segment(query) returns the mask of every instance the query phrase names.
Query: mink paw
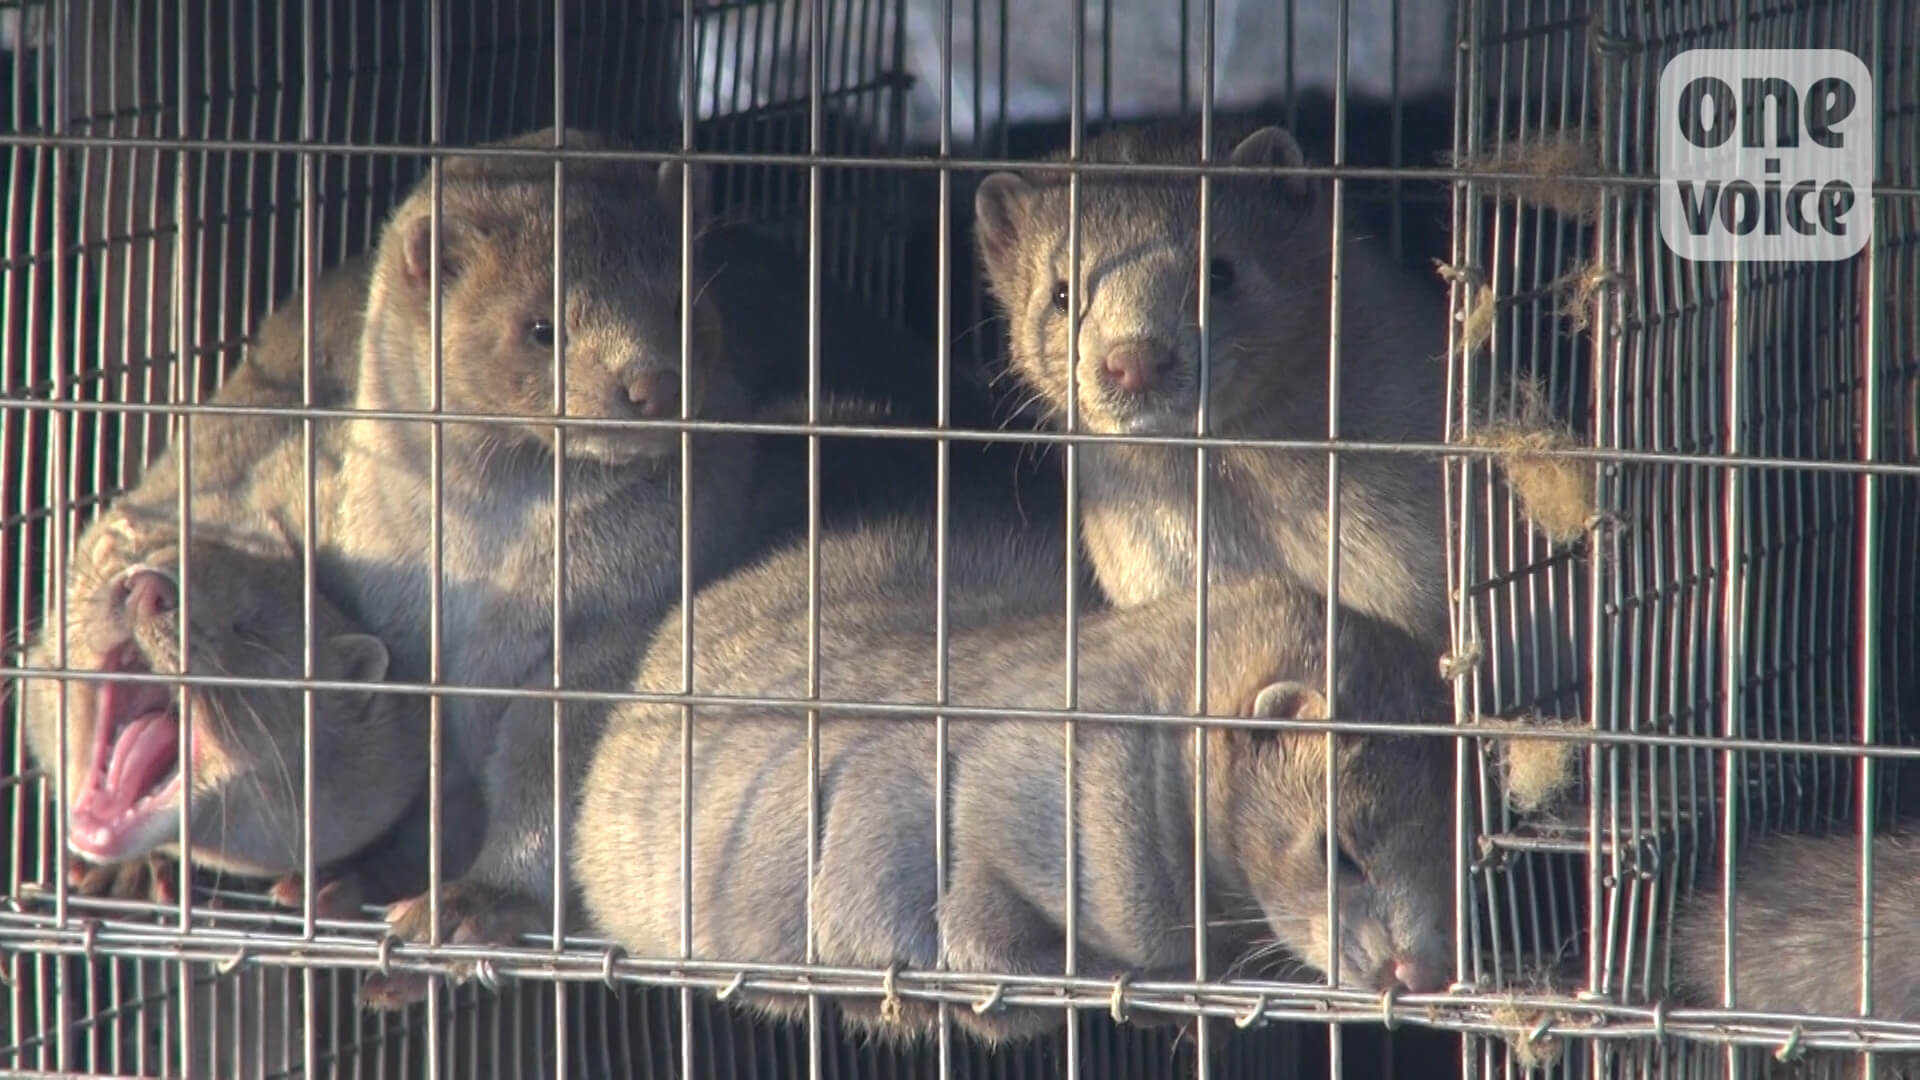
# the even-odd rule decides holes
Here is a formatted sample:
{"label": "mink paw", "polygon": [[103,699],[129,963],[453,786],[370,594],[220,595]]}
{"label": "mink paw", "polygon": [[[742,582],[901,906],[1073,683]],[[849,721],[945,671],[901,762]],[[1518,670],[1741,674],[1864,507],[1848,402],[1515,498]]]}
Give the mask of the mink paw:
{"label": "mink paw", "polygon": [[[440,904],[442,940],[449,945],[513,945],[522,934],[542,932],[549,928],[549,912],[536,901],[516,893],[472,881],[455,881],[443,887]],[[401,1009],[425,999],[430,975],[418,972],[392,972],[370,976],[359,989],[362,1007],[377,1009]],[[390,905],[385,917],[394,935],[408,942],[425,942],[429,936],[431,913],[428,895],[422,894]],[[473,966],[462,963],[453,972],[456,983],[471,975]]]}
{"label": "mink paw", "polygon": [[[328,873],[323,871],[318,878],[314,895],[315,917],[319,919],[350,920],[360,917],[366,902],[364,886],[359,876],[351,872]],[[304,889],[301,874],[287,874],[271,886],[268,895],[272,902],[282,907],[299,910],[304,904]]]}
{"label": "mink paw", "polygon": [[160,904],[178,904],[178,862],[170,857],[151,853],[147,856],[109,865],[94,864],[75,856],[69,856],[66,873],[69,889],[83,896],[123,900],[142,900]]}

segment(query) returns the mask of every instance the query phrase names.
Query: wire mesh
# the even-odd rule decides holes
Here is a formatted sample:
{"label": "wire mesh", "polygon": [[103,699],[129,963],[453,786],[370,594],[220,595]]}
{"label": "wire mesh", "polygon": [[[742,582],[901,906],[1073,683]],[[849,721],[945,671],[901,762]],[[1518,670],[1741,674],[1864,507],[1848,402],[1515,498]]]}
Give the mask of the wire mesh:
{"label": "wire mesh", "polygon": [[[1596,731],[1696,734],[1807,743],[1910,745],[1913,678],[1898,660],[1912,627],[1893,607],[1868,617],[1869,596],[1904,605],[1914,589],[1911,567],[1886,552],[1909,544],[1916,521],[1908,478],[1670,465],[1630,467],[1596,460],[1593,510],[1608,519],[1572,544],[1553,543],[1526,524],[1512,490],[1478,467],[1464,468],[1455,500],[1472,625],[1492,645],[1471,705],[1481,715],[1563,717]],[[1885,402],[1912,401],[1912,206],[1890,197],[1872,261],[1727,266],[1678,260],[1663,247],[1646,188],[1469,182],[1457,216],[1456,259],[1473,273],[1453,289],[1460,318],[1481,302],[1493,313],[1480,350],[1459,364],[1456,432],[1498,421],[1522,380],[1533,380],[1579,442],[1593,447],[1824,461],[1868,460],[1869,434],[1871,385]],[[1483,870],[1475,930],[1482,971],[1629,1002],[1665,997],[1667,920],[1697,884],[1718,883],[1723,852],[1750,832],[1855,830],[1900,808],[1903,768],[1882,764],[1869,792],[1857,757],[1615,746],[1586,750],[1572,763],[1577,795],[1546,814],[1520,815],[1501,802],[1499,759],[1485,747],[1477,796]],[[1907,15],[1873,3],[1749,5],[1518,0],[1477,5],[1471,60],[1462,67],[1467,155],[1542,176],[1651,177],[1656,166],[1653,86],[1663,64],[1684,48],[1833,47],[1891,59],[1912,36]],[[1688,1045],[1669,1053],[1555,1052],[1556,1072],[1718,1076],[1732,1059]],[[1880,184],[1910,183],[1912,75],[1903,59],[1881,68]],[[1492,1072],[1531,1052],[1487,1041],[1468,1054]],[[1910,460],[1909,453],[1879,436],[1879,462]],[[1763,1052],[1738,1058],[1740,1076],[1765,1070]],[[1542,169],[1541,146],[1575,145]],[[1881,631],[1877,649],[1862,629],[1869,621]]]}
{"label": "wire mesh", "polygon": [[[1569,789],[1535,812],[1511,805],[1511,740],[1464,739],[1462,981],[1445,999],[1410,1001],[1302,984],[1112,982],[625,959],[591,936],[485,952],[485,978],[434,997],[431,1015],[362,1013],[351,996],[369,971],[453,971],[475,953],[383,943],[378,923],[307,923],[249,893],[203,891],[190,908],[88,900],[64,890],[47,777],[31,773],[22,734],[12,739],[10,908],[0,919],[11,997],[0,1027],[0,1067],[156,1076],[187,1061],[189,1075],[1123,1075],[1407,1072],[1700,1075],[1720,1071],[1735,1040],[1742,1075],[1761,1070],[1785,1028],[1765,1018],[1667,1016],[1666,923],[1745,832],[1857,830],[1913,801],[1897,751],[1873,768],[1810,744],[1911,748],[1920,624],[1920,304],[1920,39],[1901,4],[1460,0],[1453,133],[1433,148],[1485,163],[1550,138],[1590,148],[1562,171],[1598,173],[1613,184],[1453,183],[1448,441],[1469,443],[1538,402],[1586,449],[1592,496],[1570,538],[1549,536],[1500,454],[1459,455],[1447,469],[1457,657],[1477,650],[1458,705],[1462,718],[1561,719],[1579,727]],[[997,401],[949,399],[952,360],[984,372],[1001,343],[954,212],[972,178],[910,162],[904,3],[483,3],[442,7],[319,1],[215,14],[192,5],[72,1],[7,5],[9,142],[6,299],[3,529],[9,642],[56,615],[58,552],[142,473],[178,427],[166,410],[104,406],[208,399],[241,354],[241,343],[303,278],[367,248],[429,159],[367,146],[471,145],[551,123],[678,140],[717,155],[716,204],[763,228],[886,322],[938,327],[938,379],[892,384],[955,428],[1012,424]],[[1736,270],[1675,260],[1662,246],[1642,183],[1653,170],[1651,85],[1665,59],[1686,46],[1791,46],[1811,40],[1879,57],[1881,198],[1873,261]],[[894,996],[963,1010],[987,997],[1077,1010],[1062,1036],[994,1053],[956,1037],[904,1048],[864,1045],[843,1034],[828,999]],[[1001,58],[1019,19],[954,0],[942,12],[1002,37],[941,61],[1000,91],[942,102],[940,153],[986,163],[1020,158]],[[1382,124],[1286,103],[1290,128],[1330,127],[1335,162],[1405,166],[1421,160],[1396,84]],[[1416,179],[1338,182],[1402,254],[1426,244]],[[1076,90],[1072,142],[1110,118],[1114,17],[1104,7],[1074,59],[1105,92]],[[713,996],[740,987],[802,989],[823,1003],[807,1028],[762,1023]],[[1280,1023],[1223,1038],[1109,1024],[1122,1000],[1136,1009]],[[1464,1037],[1423,1058],[1355,1049],[1381,1017]],[[1893,1025],[1817,1028],[1804,1044],[1837,1048],[1920,1038]],[[1872,451],[1885,470],[1738,467],[1676,455],[1858,462]],[[804,384],[817,389],[831,360],[815,315]],[[943,435],[941,489],[964,432],[892,430],[873,435]],[[832,480],[809,455],[809,522]],[[1210,88],[1169,107],[1212,116]],[[1733,746],[1728,739],[1806,744],[1803,750]]]}

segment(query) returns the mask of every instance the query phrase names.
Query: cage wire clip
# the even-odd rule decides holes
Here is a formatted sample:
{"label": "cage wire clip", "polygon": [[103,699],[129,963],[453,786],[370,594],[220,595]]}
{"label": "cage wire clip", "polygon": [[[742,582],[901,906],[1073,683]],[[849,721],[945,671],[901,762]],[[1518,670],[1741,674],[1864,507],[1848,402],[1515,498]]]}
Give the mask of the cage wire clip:
{"label": "cage wire clip", "polygon": [[971,1007],[976,1015],[984,1015],[1000,1006],[1005,990],[1004,984],[996,982],[991,987],[990,991],[986,997],[979,1001],[972,1003]]}
{"label": "cage wire clip", "polygon": [[1267,1023],[1266,1012],[1269,1002],[1266,992],[1261,992],[1257,997],[1252,1005],[1246,1012],[1235,1017],[1234,1022],[1237,1028],[1244,1030],[1262,1027]]}
{"label": "cage wire clip", "polygon": [[1787,1038],[1773,1054],[1775,1060],[1782,1063],[1790,1063],[1803,1056],[1804,1050],[1800,1045],[1801,1040],[1804,1032],[1801,1024],[1796,1023],[1790,1031]]}
{"label": "cage wire clip", "polygon": [[904,1015],[904,1006],[898,990],[897,981],[902,964],[896,959],[885,971],[882,981],[882,999],[880,1005],[880,1014],[883,1021],[889,1023],[899,1023]]}
{"label": "cage wire clip", "polygon": [[1552,1032],[1555,1018],[1551,1011],[1543,1014],[1536,1024],[1525,1035],[1525,1041],[1530,1044],[1537,1044]]}
{"label": "cage wire clip", "polygon": [[1605,21],[1597,12],[1588,29],[1591,48],[1595,55],[1605,58],[1615,59],[1630,55],[1643,47],[1640,42],[1615,32],[1605,25]]}
{"label": "cage wire clip", "polygon": [[1380,999],[1381,1017],[1384,1028],[1389,1031],[1397,1029],[1397,1017],[1394,1011],[1401,988],[1397,983],[1388,987],[1382,994]]}
{"label": "cage wire clip", "polygon": [[393,932],[389,931],[383,933],[377,945],[375,964],[375,972],[383,978],[391,976],[391,951],[398,938]]}
{"label": "cage wire clip", "polygon": [[491,959],[482,957],[474,960],[465,976],[476,981],[489,992],[497,992],[501,984],[501,979]]}
{"label": "cage wire clip", "polygon": [[615,968],[617,961],[625,955],[625,950],[616,944],[611,944],[605,949],[602,960],[602,980],[611,992],[619,990],[619,986],[616,981]]}
{"label": "cage wire clip", "polygon": [[716,999],[723,1002],[728,1000],[742,988],[745,982],[746,976],[744,971],[738,971],[727,984],[716,992]]}
{"label": "cage wire clip", "polygon": [[216,970],[218,974],[223,976],[231,974],[244,963],[247,957],[247,951],[245,947],[241,947],[230,956],[216,963]]}
{"label": "cage wire clip", "polygon": [[1117,1024],[1123,1024],[1127,1021],[1128,1011],[1124,995],[1130,981],[1130,974],[1123,972],[1115,978],[1110,997],[1109,1006],[1110,1018]]}

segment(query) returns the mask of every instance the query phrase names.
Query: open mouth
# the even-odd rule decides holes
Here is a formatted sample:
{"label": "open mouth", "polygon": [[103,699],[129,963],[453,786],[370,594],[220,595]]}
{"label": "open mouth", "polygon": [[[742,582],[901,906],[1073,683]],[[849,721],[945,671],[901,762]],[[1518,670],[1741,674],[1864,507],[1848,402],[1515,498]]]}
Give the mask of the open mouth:
{"label": "open mouth", "polygon": [[[94,746],[84,783],[68,814],[69,847],[84,857],[104,863],[135,857],[154,845],[164,815],[171,811],[180,787],[178,717],[173,688],[160,683],[104,681],[97,688]],[[109,653],[101,665],[104,672],[146,673],[152,671],[143,654],[130,642]]]}

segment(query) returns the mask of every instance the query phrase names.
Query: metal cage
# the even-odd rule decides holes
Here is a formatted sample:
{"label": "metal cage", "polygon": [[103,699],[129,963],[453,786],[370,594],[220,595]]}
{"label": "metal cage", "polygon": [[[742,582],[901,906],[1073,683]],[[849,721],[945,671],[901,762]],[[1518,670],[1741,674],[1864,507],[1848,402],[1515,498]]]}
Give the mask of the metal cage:
{"label": "metal cage", "polygon": [[[1113,1002],[1244,1021],[1224,1038],[1112,1024],[1105,989],[1059,993],[1073,1020],[1059,1037],[992,1053],[964,1042],[892,1048],[845,1039],[827,1010],[815,1031],[751,1019],[711,993],[751,976],[870,997],[893,991],[893,975],[623,962],[591,938],[492,956],[481,977],[401,1016],[360,1013],[353,988],[390,959],[377,924],[318,931],[254,893],[211,882],[187,908],[71,895],[53,838],[53,781],[32,766],[10,707],[5,826],[12,839],[0,939],[10,1000],[0,1019],[0,1069],[66,1074],[256,1076],[670,1076],[1251,1076],[1306,1069],[1337,1075],[1765,1075],[1770,1052],[1805,1035],[1779,1016],[1699,1016],[1666,1007],[1665,935],[1673,913],[1757,832],[1864,831],[1911,808],[1920,625],[1920,22],[1900,0],[1285,0],[1285,70],[1227,104],[1280,121],[1351,167],[1405,170],[1342,180],[1354,209],[1408,262],[1439,261],[1449,284],[1447,532],[1456,698],[1459,798],[1462,968],[1444,1001],[1361,1000],[1320,986],[1110,989]],[[168,406],[214,394],[254,330],[303,278],[373,246],[384,217],[428,167],[424,147],[473,145],[554,121],[638,139],[681,137],[718,164],[717,204],[780,239],[891,323],[951,347],[955,428],[1024,425],[987,392],[1001,342],[964,238],[966,178],[1142,108],[1115,88],[1140,5],[1090,0],[1087,19],[1021,12],[1006,0],[787,0],[428,4],[322,0],[255,7],[103,0],[0,3],[8,119],[0,533],[9,678],[21,674],[27,637],[54,612],[65,549],[169,440]],[[1653,79],[1682,48],[1813,46],[1854,50],[1879,88],[1876,235],[1859,260],[1734,268],[1679,260],[1663,246],[1653,215]],[[1592,494],[1577,520],[1544,527],[1486,431],[1535,406],[1561,424]],[[1568,742],[1568,786],[1543,806],[1514,807],[1504,757],[1518,740],[1474,729],[1483,719],[1554,723]],[[1228,0],[1181,0],[1179,93],[1160,112],[1213,112],[1214,52],[1198,44]],[[1019,65],[1050,32],[1089,85],[1069,95],[1082,116],[1036,124]],[[1384,12],[1385,76],[1299,58],[1320,17],[1345,45],[1362,10]],[[1816,1050],[1916,1044],[1895,1027],[1833,1021],[1807,1039]],[[929,61],[943,14],[975,29]]]}
{"label": "metal cage", "polygon": [[[1464,324],[1477,302],[1492,312],[1477,344],[1457,350],[1453,430],[1466,436],[1512,407],[1516,386],[1531,378],[1589,448],[1602,524],[1572,545],[1557,545],[1526,526],[1485,465],[1462,464],[1451,496],[1464,590],[1463,623],[1494,644],[1470,708],[1481,715],[1561,717],[1633,740],[1584,745],[1576,763],[1579,797],[1530,820],[1502,804],[1492,746],[1480,753],[1474,946],[1482,976],[1623,1003],[1657,1003],[1668,984],[1664,936],[1674,910],[1754,833],[1873,829],[1905,805],[1906,758],[1716,748],[1732,740],[1898,747],[1911,745],[1913,604],[1914,477],[1888,468],[1914,461],[1915,204],[1899,194],[1883,199],[1871,253],[1846,263],[1691,264],[1663,246],[1646,178],[1656,174],[1654,82],[1667,60],[1689,48],[1843,48],[1878,66],[1880,185],[1910,185],[1915,171],[1913,20],[1896,5],[1513,1],[1475,4],[1460,86],[1460,153],[1522,175],[1504,182],[1468,181],[1454,207],[1455,311]],[[1556,1048],[1553,1070],[1572,1075],[1719,1075],[1729,1059],[1709,1042],[1574,1041]],[[1577,147],[1550,162],[1595,184],[1542,187],[1534,154],[1542,144]],[[1497,1073],[1514,1059],[1500,1040],[1474,1040],[1469,1063]],[[1736,467],[1697,458],[1800,460],[1816,466]],[[1767,1053],[1748,1049],[1740,1075],[1762,1068]],[[1695,1034],[1727,1036],[1728,1026],[1706,1025]]]}

